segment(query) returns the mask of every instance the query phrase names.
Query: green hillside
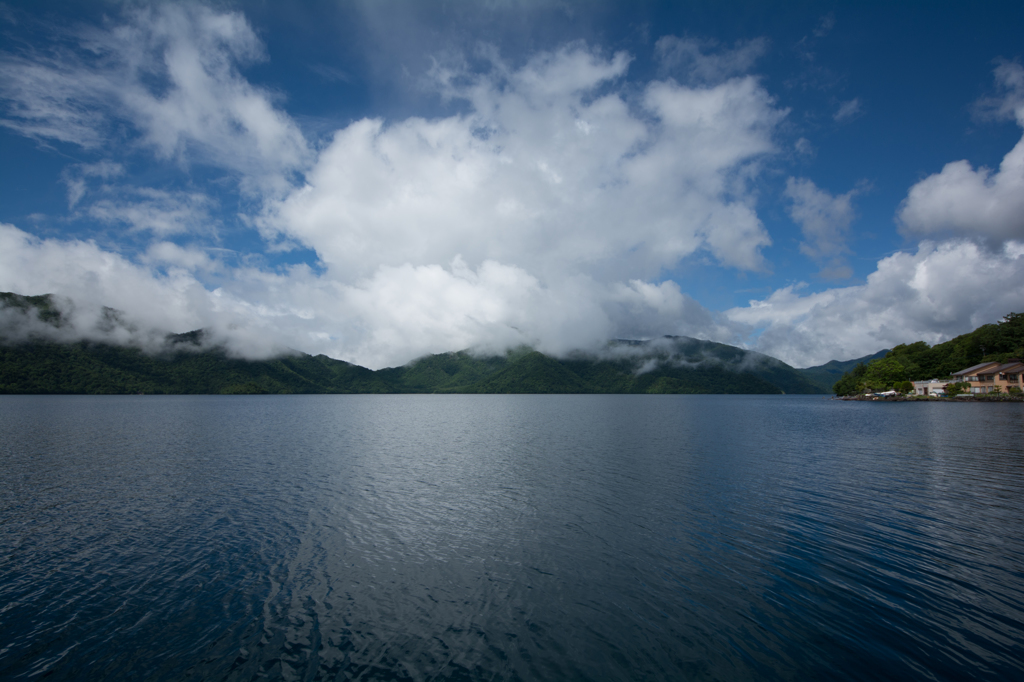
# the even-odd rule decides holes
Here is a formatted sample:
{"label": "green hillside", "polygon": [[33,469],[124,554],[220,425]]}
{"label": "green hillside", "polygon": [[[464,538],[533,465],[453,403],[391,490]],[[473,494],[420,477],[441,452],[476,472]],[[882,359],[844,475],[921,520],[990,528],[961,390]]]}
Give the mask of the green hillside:
{"label": "green hillside", "polygon": [[136,348],[81,342],[68,344],[34,342],[0,347],[0,393],[120,394],[143,393],[193,394],[230,393],[389,393],[392,389],[370,370],[323,356],[295,355],[264,361],[252,361],[230,358],[221,350],[204,351],[180,350],[160,355],[149,355]]}
{"label": "green hillside", "polygon": [[561,359],[522,349],[499,356],[479,358],[465,351],[429,356],[402,367],[374,371],[324,356],[312,356],[299,353],[270,360],[252,361],[228,357],[223,350],[198,351],[178,348],[153,356],[135,348],[85,342],[69,343],[32,342],[0,346],[0,393],[72,393],[93,394],[158,393],[189,394],[230,393],[747,393],[820,392],[790,368],[772,364],[749,371],[708,358],[693,366],[664,363],[649,371],[636,373],[643,359],[612,360],[578,357]]}
{"label": "green hillside", "polygon": [[831,361],[823,365],[805,368],[797,370],[803,377],[825,393],[832,393],[834,384],[846,373],[850,371],[859,364],[865,364],[877,359],[884,358],[890,349],[884,349],[873,354],[859,358],[846,361]]}
{"label": "green hillside", "polygon": [[982,362],[993,361],[1005,362],[1008,358],[1024,358],[1024,313],[1010,313],[997,323],[984,325],[973,331],[932,347],[922,341],[896,346],[882,358],[859,364],[844,374],[834,387],[836,394],[845,395],[857,393],[865,389],[888,390],[897,382],[945,378],[953,373]]}
{"label": "green hillside", "polygon": [[[93,394],[160,393],[560,393],[823,393],[822,389],[793,368],[773,358],[723,344],[682,337],[667,337],[650,341],[616,341],[600,352],[555,358],[524,347],[499,355],[481,356],[465,351],[430,355],[400,367],[375,371],[331,358],[295,352],[275,359],[257,361],[232,358],[221,348],[205,346],[202,330],[167,336],[160,353],[146,353],[141,348],[83,341],[61,343],[14,334],[0,327],[0,393],[74,393]],[[0,308],[53,326],[65,324],[51,297],[26,297],[3,293]],[[116,311],[110,310],[111,325],[120,321]]]}

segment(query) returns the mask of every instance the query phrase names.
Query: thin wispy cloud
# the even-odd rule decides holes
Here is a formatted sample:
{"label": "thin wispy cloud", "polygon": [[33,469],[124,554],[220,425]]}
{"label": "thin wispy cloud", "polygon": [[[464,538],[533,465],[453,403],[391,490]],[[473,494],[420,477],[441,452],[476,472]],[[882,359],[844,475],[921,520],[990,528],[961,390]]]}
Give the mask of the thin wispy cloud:
{"label": "thin wispy cloud", "polygon": [[863,113],[863,106],[859,98],[855,98],[841,103],[832,118],[838,123],[844,123],[857,117]]}
{"label": "thin wispy cloud", "polygon": [[84,28],[77,31],[75,49],[39,50],[0,58],[0,89],[8,112],[0,123],[28,137],[70,143],[90,150],[112,145],[148,148],[160,158],[174,159],[181,164],[206,163],[235,172],[244,187],[254,191],[282,190],[287,184],[286,174],[302,167],[310,157],[308,147],[297,125],[277,107],[275,94],[252,85],[239,73],[239,66],[267,58],[263,46],[241,13],[217,13],[200,5],[167,3],[156,7],[128,11],[127,22],[108,29]]}
{"label": "thin wispy cloud", "polygon": [[850,252],[847,242],[849,228],[855,218],[852,199],[863,190],[861,186],[841,195],[834,196],[816,186],[810,179],[789,177],[784,194],[790,203],[788,211],[792,219],[800,226],[803,239],[800,244],[800,252],[824,266],[819,274],[827,279],[847,279],[852,275],[852,271],[845,262],[844,256]]}

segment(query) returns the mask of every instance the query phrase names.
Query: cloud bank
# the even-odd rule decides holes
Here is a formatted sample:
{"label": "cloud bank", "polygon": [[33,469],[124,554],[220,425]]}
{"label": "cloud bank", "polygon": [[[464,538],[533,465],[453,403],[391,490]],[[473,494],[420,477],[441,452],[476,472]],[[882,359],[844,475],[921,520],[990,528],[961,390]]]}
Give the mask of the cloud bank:
{"label": "cloud bank", "polygon": [[801,296],[797,285],[780,289],[764,300],[751,301],[748,306],[730,309],[723,314],[732,322],[763,330],[756,342],[756,349],[799,367],[864,356],[883,348],[918,340],[934,344],[998,320],[1008,312],[1019,310],[1024,299],[1024,242],[1009,242],[996,254],[971,241],[950,241],[941,243],[922,242],[915,253],[900,252],[881,260],[864,285],[837,288]]}
{"label": "cloud bank", "polygon": [[[73,298],[81,311],[99,311],[102,304],[124,311],[127,325],[160,334],[204,328],[237,355],[266,358],[286,347],[345,359],[374,368],[397,365],[428,353],[471,347],[490,352],[526,343],[553,354],[598,347],[627,327],[644,336],[671,334],[732,337],[730,327],[716,324],[712,315],[670,281],[656,285],[637,280],[608,285],[583,276],[563,279],[555,285],[545,285],[522,269],[488,260],[474,270],[458,258],[445,267],[436,265],[381,267],[374,275],[347,285],[301,265],[280,274],[253,267],[223,268],[211,255],[162,242],[154,245],[139,264],[87,242],[36,238],[13,226],[0,224],[0,290],[24,290],[27,281],[35,292],[56,292]],[[222,269],[221,285],[211,290],[198,280],[194,271]],[[91,318],[83,317],[82,330],[92,329]]]}
{"label": "cloud bank", "polygon": [[[873,353],[881,347],[921,338],[933,342],[997,319],[1023,301],[1024,141],[1008,153],[997,173],[957,161],[911,188],[898,214],[906,234],[955,237],[884,258],[863,284],[801,295],[801,285],[789,286],[747,306],[716,313],[705,308],[664,275],[697,259],[745,274],[771,270],[763,252],[773,242],[757,211],[759,181],[781,153],[777,140],[788,113],[749,70],[769,46],[758,40],[727,47],[670,36],[656,42],[657,78],[630,81],[631,56],[576,42],[513,63],[488,46],[438,59],[421,84],[457,113],[436,118],[365,118],[345,124],[325,140],[307,140],[279,95],[248,83],[241,69],[268,56],[245,17],[185,4],[127,11],[121,24],[74,33],[75,48],[0,56],[0,90],[5,106],[3,126],[45,143],[119,152],[123,157],[67,166],[63,178],[72,214],[144,245],[123,253],[84,239],[40,239],[13,225],[0,225],[0,290],[72,296],[81,310],[121,309],[135,328],[179,332],[204,327],[238,354],[261,358],[286,346],[380,368],[430,353],[473,347],[491,351],[525,343],[552,354],[598,347],[610,339],[683,335],[747,346],[801,367]],[[237,189],[243,222],[257,230],[266,251],[303,247],[315,252],[317,263],[269,268],[259,253],[228,254],[218,246],[220,200],[200,187],[154,188],[132,183],[127,164],[140,155],[169,161],[190,178],[199,167],[229,178]],[[832,196],[807,178],[790,178],[786,190],[791,218],[803,231],[802,252],[834,277],[850,276],[845,258],[855,192]],[[1021,67],[1007,63],[996,70],[1004,94],[989,109],[1024,126]],[[809,156],[814,147],[802,137],[796,146]]]}
{"label": "cloud bank", "polygon": [[[126,22],[109,30],[79,32],[80,51],[7,56],[0,67],[8,111],[4,124],[27,136],[93,149],[118,142],[188,166],[201,164],[235,173],[244,192],[256,192],[260,201],[250,219],[271,246],[302,245],[316,252],[321,271],[302,266],[271,272],[257,266],[227,267],[211,249],[166,240],[216,232],[215,202],[201,193],[127,186],[123,167],[112,161],[69,168],[65,178],[71,207],[109,228],[151,236],[152,244],[137,256],[118,255],[85,241],[35,240],[14,226],[5,226],[4,286],[18,291],[62,293],[123,309],[143,322],[176,330],[213,325],[244,339],[251,348],[287,345],[375,366],[404,362],[421,354],[471,346],[498,348],[527,342],[551,353],[598,345],[611,337],[669,333],[733,336],[672,282],[657,282],[660,273],[699,253],[731,269],[758,271],[768,268],[761,250],[772,242],[756,213],[752,183],[763,159],[776,153],[775,131],[785,114],[756,78],[741,73],[765,48],[759,41],[714,54],[687,40],[659,42],[666,76],[639,85],[625,81],[632,57],[577,43],[512,64],[488,46],[435,63],[424,84],[462,113],[439,119],[359,120],[339,130],[315,153],[272,94],[246,83],[239,67],[267,56],[244,16],[192,6],[167,5],[128,13]],[[130,125],[127,140],[114,140],[116,122]]]}

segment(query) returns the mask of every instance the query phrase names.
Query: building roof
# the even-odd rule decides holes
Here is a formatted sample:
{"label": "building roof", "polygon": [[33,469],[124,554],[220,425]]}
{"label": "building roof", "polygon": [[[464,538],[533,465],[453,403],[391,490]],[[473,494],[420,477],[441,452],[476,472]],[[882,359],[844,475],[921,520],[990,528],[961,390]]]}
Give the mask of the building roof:
{"label": "building roof", "polygon": [[994,370],[1000,373],[1005,373],[1010,370],[1017,370],[1017,373],[1024,369],[1024,362],[1016,359],[1011,359],[1006,363],[1001,365]]}
{"label": "building roof", "polygon": [[975,374],[979,370],[985,368],[998,366],[1001,363],[989,361],[991,362],[984,362],[967,368],[954,373],[952,376],[957,376]]}

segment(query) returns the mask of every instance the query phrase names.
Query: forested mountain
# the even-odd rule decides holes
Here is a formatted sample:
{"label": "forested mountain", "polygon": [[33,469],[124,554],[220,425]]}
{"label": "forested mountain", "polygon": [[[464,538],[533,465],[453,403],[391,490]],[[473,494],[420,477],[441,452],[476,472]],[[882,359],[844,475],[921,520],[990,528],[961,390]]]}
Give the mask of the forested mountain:
{"label": "forested mountain", "polygon": [[984,325],[973,331],[932,347],[922,341],[896,346],[882,358],[859,364],[846,373],[834,386],[835,393],[842,395],[857,393],[865,389],[887,390],[897,382],[944,378],[955,372],[986,361],[1006,362],[1009,358],[1024,358],[1024,313],[1010,313],[997,323]]}
{"label": "forested mountain", "polygon": [[[778,359],[723,344],[682,337],[666,337],[649,341],[614,341],[600,351],[555,358],[528,348],[513,349],[502,355],[482,356],[466,351],[430,355],[400,367],[374,371],[339,360],[293,352],[274,359],[257,361],[231,358],[223,348],[205,346],[202,330],[166,336],[156,351],[129,345],[83,341],[59,342],[23,329],[15,334],[0,328],[0,393],[76,393],[99,394],[150,393],[769,393],[823,393],[823,388]],[[51,296],[29,297],[0,293],[0,308],[18,313],[18,319],[57,328],[67,324]],[[111,325],[119,320],[117,312],[107,308]]]}
{"label": "forested mountain", "polygon": [[[87,342],[59,343],[37,341],[0,346],[0,393],[74,393],[99,394],[150,393],[763,393],[821,393],[795,370],[771,358],[747,367],[706,356],[692,364],[667,358],[648,371],[639,372],[640,358],[603,359],[592,357],[555,358],[524,347],[498,356],[478,357],[466,351],[427,356],[405,366],[374,371],[331,358],[298,353],[269,360],[253,361],[228,357],[223,350],[198,351],[172,347],[166,353],[150,355],[137,348]],[[672,339],[681,346],[709,343],[688,339]]]}
{"label": "forested mountain", "polygon": [[803,377],[817,386],[825,393],[832,393],[833,386],[845,374],[860,364],[865,364],[877,359],[884,358],[890,349],[884,349],[873,354],[846,361],[831,361],[823,365],[801,369],[797,370]]}

